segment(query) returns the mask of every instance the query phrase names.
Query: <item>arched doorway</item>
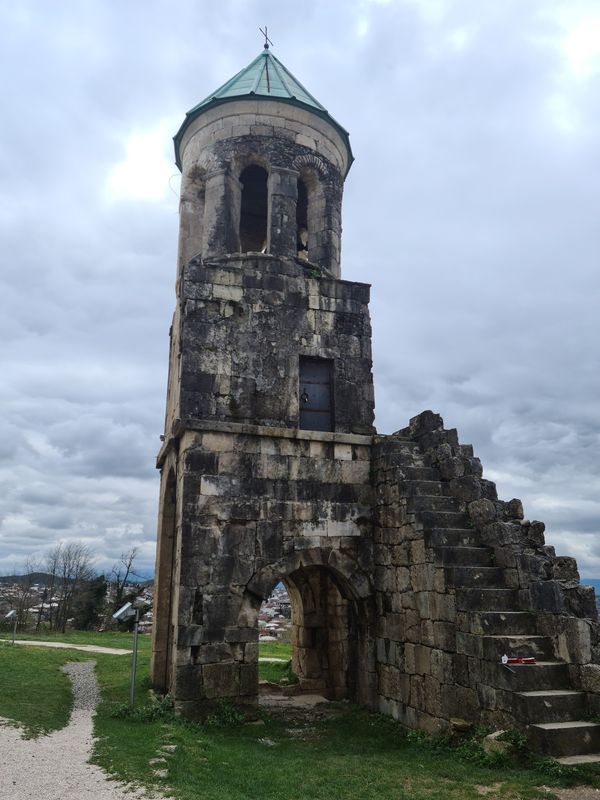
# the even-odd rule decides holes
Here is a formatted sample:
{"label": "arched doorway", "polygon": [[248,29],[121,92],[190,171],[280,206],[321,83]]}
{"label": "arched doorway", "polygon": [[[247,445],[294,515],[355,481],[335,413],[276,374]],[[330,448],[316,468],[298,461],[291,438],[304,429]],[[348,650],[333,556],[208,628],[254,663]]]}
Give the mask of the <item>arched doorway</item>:
{"label": "arched doorway", "polygon": [[298,566],[270,581],[258,598],[255,594],[251,602],[255,609],[256,635],[258,640],[258,617],[262,601],[270,596],[272,589],[281,582],[286,588],[291,608],[291,645],[292,671],[298,680],[294,692],[320,694],[331,700],[347,699],[370,707],[374,706],[374,642],[372,596],[359,596],[348,579],[327,565],[310,564]]}
{"label": "arched doorway", "polygon": [[346,595],[345,589],[331,571],[324,567],[300,567],[283,580],[291,600],[292,620],[292,669],[298,678],[301,691],[319,693],[332,700],[355,699],[356,692],[358,649],[356,606]]}

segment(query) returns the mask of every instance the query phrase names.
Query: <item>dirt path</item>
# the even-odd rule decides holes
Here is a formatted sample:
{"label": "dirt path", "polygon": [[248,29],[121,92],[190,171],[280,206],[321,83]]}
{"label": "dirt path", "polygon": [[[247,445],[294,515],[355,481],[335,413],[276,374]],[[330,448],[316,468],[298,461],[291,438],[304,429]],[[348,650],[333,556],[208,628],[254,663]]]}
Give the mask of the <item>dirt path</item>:
{"label": "dirt path", "polygon": [[19,729],[9,725],[0,725],[0,750],[2,767],[0,771],[0,799],[7,800],[101,800],[138,800],[149,796],[142,791],[112,780],[98,767],[88,763],[92,749],[93,737],[92,715],[99,698],[98,687],[94,670],[94,662],[68,663],[64,668],[73,683],[74,705],[68,725],[61,730],[35,739],[23,739]]}

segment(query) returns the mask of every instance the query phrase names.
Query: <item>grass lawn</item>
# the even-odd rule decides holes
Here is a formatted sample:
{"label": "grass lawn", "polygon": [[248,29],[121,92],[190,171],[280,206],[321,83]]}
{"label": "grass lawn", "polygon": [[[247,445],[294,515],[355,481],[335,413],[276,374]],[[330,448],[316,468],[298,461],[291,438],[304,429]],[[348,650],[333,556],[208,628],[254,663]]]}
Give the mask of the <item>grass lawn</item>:
{"label": "grass lawn", "polygon": [[291,648],[291,644],[280,642],[259,642],[259,657],[280,658],[291,659],[292,653]]}
{"label": "grass lawn", "polygon": [[285,659],[285,661],[279,662],[259,662],[259,680],[268,681],[274,683],[283,683],[288,684],[297,682],[297,678],[291,673],[291,645],[279,642],[259,642],[259,658],[276,658]]}
{"label": "grass lawn", "polygon": [[23,726],[27,735],[34,736],[62,728],[66,725],[71,711],[72,701],[71,685],[68,676],[60,671],[60,667],[68,660],[86,660],[82,653],[38,648],[28,648],[4,643],[0,643],[0,716],[14,721]]}
{"label": "grass lawn", "polygon": [[[333,800],[440,800],[475,800],[484,796],[490,800],[523,800],[554,797],[538,787],[589,783],[600,788],[600,770],[595,768],[565,769],[549,763],[521,764],[516,760],[495,764],[483,763],[478,745],[468,742],[457,749],[406,730],[391,720],[344,703],[328,706],[330,713],[299,712],[295,717],[262,714],[251,724],[238,719],[231,708],[222,707],[221,722],[199,725],[174,718],[167,710],[161,717],[148,702],[149,639],[141,638],[136,715],[122,715],[128,694],[131,659],[127,656],[94,655],[103,698],[96,717],[95,762],[121,778],[168,790],[179,800]],[[71,702],[66,676],[59,672],[59,665],[68,660],[87,660],[89,655],[76,651],[14,647],[0,643],[0,715],[24,722],[32,733],[64,725]],[[164,780],[152,776],[151,761],[165,743],[177,747],[168,758],[168,777]],[[477,787],[495,787],[482,796]]]}

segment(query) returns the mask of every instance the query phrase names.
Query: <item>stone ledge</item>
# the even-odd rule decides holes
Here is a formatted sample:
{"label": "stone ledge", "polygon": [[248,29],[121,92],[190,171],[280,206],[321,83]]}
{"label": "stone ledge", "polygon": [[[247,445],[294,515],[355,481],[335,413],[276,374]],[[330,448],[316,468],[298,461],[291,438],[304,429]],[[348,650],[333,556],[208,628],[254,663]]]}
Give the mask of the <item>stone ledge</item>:
{"label": "stone ledge", "polygon": [[157,456],[157,468],[161,467],[167,455],[184,433],[188,431],[223,433],[229,433],[233,435],[243,435],[300,440],[305,441],[324,442],[338,444],[352,444],[370,447],[373,442],[373,435],[368,435],[332,432],[303,430],[295,428],[274,427],[230,422],[184,419],[176,421],[172,436],[164,442]]}
{"label": "stone ledge", "polygon": [[350,286],[358,285],[372,287],[371,283],[360,281],[354,281],[341,278],[335,275],[327,268],[307,260],[277,255],[271,253],[251,252],[249,253],[232,253],[210,256],[203,259],[198,255],[193,257],[187,262],[186,266],[193,262],[199,266],[207,268],[228,268],[238,270],[243,270],[247,262],[261,262],[275,266],[278,262],[286,265],[289,271],[281,273],[290,276],[296,276],[308,279],[312,277],[306,272],[312,269],[319,270],[322,274],[312,280],[327,280]]}

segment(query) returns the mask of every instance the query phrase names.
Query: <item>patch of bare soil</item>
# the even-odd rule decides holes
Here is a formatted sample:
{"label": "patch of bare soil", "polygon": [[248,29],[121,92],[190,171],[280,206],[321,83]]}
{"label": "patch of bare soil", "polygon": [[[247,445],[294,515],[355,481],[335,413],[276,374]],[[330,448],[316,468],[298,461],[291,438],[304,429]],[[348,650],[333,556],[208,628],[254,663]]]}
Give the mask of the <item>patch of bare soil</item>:
{"label": "patch of bare soil", "polygon": [[584,786],[579,786],[565,789],[561,789],[545,787],[540,787],[560,799],[561,800],[600,800],[600,789]]}
{"label": "patch of bare soil", "polygon": [[501,783],[496,783],[488,786],[482,785],[476,785],[474,787],[479,794],[483,796],[492,794],[499,791],[502,785]]}

